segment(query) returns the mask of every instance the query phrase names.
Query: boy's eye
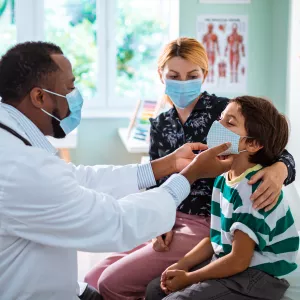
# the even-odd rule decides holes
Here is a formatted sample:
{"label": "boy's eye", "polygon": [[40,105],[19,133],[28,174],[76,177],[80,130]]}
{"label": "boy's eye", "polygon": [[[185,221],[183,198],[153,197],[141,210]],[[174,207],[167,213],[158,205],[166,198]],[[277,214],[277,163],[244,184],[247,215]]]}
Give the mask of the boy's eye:
{"label": "boy's eye", "polygon": [[175,79],[179,76],[176,75],[172,75],[174,76],[170,76],[170,79]]}
{"label": "boy's eye", "polygon": [[196,76],[190,76],[190,80],[191,78],[193,80],[199,78]]}

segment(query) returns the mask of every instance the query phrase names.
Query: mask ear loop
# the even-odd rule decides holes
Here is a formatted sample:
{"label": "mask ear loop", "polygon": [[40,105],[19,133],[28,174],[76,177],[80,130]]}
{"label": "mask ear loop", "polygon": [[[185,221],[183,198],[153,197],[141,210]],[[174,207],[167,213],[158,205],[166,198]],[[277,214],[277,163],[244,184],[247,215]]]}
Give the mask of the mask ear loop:
{"label": "mask ear loop", "polygon": [[[61,120],[56,117],[45,110],[44,109],[40,109],[49,116],[55,119],[59,122],[61,122]],[[50,91],[46,89],[41,89],[51,94],[53,94],[60,97],[65,98],[66,98],[65,96],[58,94],[54,92]]]}
{"label": "mask ear loop", "polygon": [[[254,139],[254,137],[244,136],[239,137],[242,139],[245,138],[249,139],[247,138],[251,139]],[[238,152],[240,153],[247,152],[247,150],[242,150],[240,151]]]}
{"label": "mask ear loop", "polygon": [[55,95],[63,98],[65,98],[67,97],[60,94],[58,94],[54,92],[50,91],[46,89],[41,89],[47,92]]}
{"label": "mask ear loop", "polygon": [[59,122],[60,122],[62,121],[53,115],[49,113],[45,110],[43,109],[41,109],[44,113],[51,117],[55,119]]}

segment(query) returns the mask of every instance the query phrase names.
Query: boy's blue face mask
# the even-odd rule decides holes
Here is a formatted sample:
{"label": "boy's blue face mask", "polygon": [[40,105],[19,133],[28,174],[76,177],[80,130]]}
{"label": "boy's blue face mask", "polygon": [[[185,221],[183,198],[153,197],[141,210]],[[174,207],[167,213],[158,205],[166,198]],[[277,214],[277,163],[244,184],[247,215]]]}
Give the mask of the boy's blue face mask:
{"label": "boy's blue face mask", "polygon": [[207,144],[208,148],[212,148],[220,145],[224,143],[230,142],[231,143],[231,147],[227,150],[224,152],[220,154],[220,156],[224,155],[237,154],[247,151],[248,150],[239,150],[239,145],[241,137],[242,138],[250,138],[252,137],[245,136],[241,136],[235,133],[223,126],[220,122],[216,121],[214,121],[208,133],[207,138]]}
{"label": "boy's blue face mask", "polygon": [[70,112],[70,113],[67,117],[62,120],[59,119],[53,115],[43,109],[41,109],[43,112],[57,120],[60,124],[60,126],[66,135],[73,131],[76,127],[77,128],[81,121],[81,114],[83,103],[83,99],[78,89],[75,88],[72,92],[69,93],[65,96],[58,94],[48,90],[44,89],[43,90],[47,92],[67,99],[68,104]]}
{"label": "boy's blue face mask", "polygon": [[202,83],[202,79],[198,79],[183,81],[165,79],[165,86],[166,84],[165,94],[167,94],[176,107],[183,109],[190,105],[196,98],[200,96]]}

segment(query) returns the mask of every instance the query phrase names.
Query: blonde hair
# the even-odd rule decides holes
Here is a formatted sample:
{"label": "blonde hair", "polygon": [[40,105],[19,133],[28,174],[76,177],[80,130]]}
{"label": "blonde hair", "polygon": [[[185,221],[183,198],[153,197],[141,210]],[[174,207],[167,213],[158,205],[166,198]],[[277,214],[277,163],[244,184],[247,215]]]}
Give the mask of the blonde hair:
{"label": "blonde hair", "polygon": [[206,51],[203,45],[195,39],[185,37],[181,37],[172,41],[166,45],[158,60],[158,68],[162,71],[166,63],[172,58],[176,57],[180,57],[189,61],[199,66],[202,70],[204,75],[204,80],[208,73],[208,59]]}
{"label": "blonde hair", "polygon": [[[208,73],[208,60],[207,53],[203,45],[195,39],[186,37],[181,37],[172,41],[165,46],[158,60],[158,67],[160,71],[164,71],[163,70],[166,64],[169,60],[175,57],[180,57],[189,61],[197,65],[201,68],[205,79]],[[165,94],[163,101],[173,104],[169,97]]]}

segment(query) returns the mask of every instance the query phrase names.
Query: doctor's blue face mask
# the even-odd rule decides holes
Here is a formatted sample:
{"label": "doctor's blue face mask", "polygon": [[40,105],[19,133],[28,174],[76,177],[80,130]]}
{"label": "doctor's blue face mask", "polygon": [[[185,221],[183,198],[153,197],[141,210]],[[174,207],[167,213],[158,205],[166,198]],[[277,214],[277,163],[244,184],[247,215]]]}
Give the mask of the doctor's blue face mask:
{"label": "doctor's blue face mask", "polygon": [[200,96],[201,93],[202,79],[198,79],[183,81],[173,80],[169,79],[165,79],[165,94],[168,95],[175,106],[182,109],[188,107],[196,98]]}
{"label": "doctor's blue face mask", "polygon": [[66,98],[69,107],[70,113],[67,117],[61,120],[43,109],[41,109],[42,111],[53,118],[59,122],[61,128],[64,132],[66,135],[73,131],[76,127],[77,128],[81,121],[81,114],[83,103],[83,99],[78,89],[75,88],[72,92],[69,93],[65,96],[53,92],[48,90],[44,89],[43,90],[51,94],[64,98]]}
{"label": "doctor's blue face mask", "polygon": [[245,136],[241,136],[233,132],[227,128],[223,126],[220,122],[216,121],[212,124],[212,125],[207,136],[207,144],[208,148],[212,148],[228,142],[231,143],[231,147],[227,150],[219,155],[220,156],[224,155],[237,154],[247,151],[248,150],[243,150],[239,151],[239,144],[241,139],[244,138],[250,138],[252,137]]}

